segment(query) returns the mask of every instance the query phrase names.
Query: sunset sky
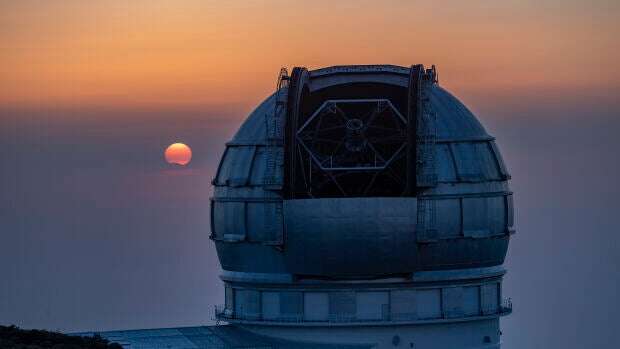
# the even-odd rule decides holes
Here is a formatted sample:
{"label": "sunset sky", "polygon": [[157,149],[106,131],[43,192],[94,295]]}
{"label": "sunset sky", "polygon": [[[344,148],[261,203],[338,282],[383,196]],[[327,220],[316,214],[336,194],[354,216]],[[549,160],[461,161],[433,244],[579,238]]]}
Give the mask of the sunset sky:
{"label": "sunset sky", "polygon": [[[224,302],[219,265],[209,234],[209,201],[212,179],[225,144],[254,106],[274,91],[279,67],[305,66],[311,69],[340,64],[436,64],[441,85],[464,102],[497,140],[512,176],[517,232],[509,247],[504,293],[513,299],[515,313],[502,320],[504,348],[593,348],[617,345],[620,281],[620,235],[618,231],[620,160],[620,1],[614,0],[431,1],[325,1],[89,0],[0,1],[0,273],[0,324],[74,331],[189,326],[211,323],[213,306]],[[173,167],[164,161],[164,149],[177,141],[191,146],[192,160],[186,167]]]}
{"label": "sunset sky", "polygon": [[15,106],[174,106],[200,106],[236,103],[249,106],[274,87],[275,74],[281,66],[304,65],[311,68],[340,64],[390,63],[408,66],[414,63],[437,64],[442,81],[456,91],[466,90],[473,95],[524,88],[533,89],[559,88],[564,89],[618,88],[620,77],[619,69],[609,69],[620,61],[618,14],[620,3],[612,0],[578,1],[521,0],[517,1],[315,1],[238,1],[172,0],[46,1],[24,0],[3,3],[0,15],[1,67],[0,104]]}

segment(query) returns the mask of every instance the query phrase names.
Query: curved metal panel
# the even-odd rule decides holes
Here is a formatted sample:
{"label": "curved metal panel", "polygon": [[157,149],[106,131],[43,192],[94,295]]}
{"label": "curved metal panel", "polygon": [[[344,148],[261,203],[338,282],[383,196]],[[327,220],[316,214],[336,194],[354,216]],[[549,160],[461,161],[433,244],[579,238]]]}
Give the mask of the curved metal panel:
{"label": "curved metal panel", "polygon": [[454,156],[458,178],[461,181],[472,181],[470,182],[482,181],[505,180],[501,173],[489,142],[484,142],[457,142],[449,143]]}
{"label": "curved metal panel", "polygon": [[416,263],[416,249],[415,240],[417,200],[413,198],[338,198],[336,199],[315,199],[287,200],[284,204],[284,212],[286,232],[286,246],[285,253],[288,266],[293,273],[311,275],[357,275],[390,274],[414,271]]}
{"label": "curved metal panel", "polygon": [[450,143],[450,145],[454,156],[459,181],[481,181],[483,177],[481,168],[479,158],[473,143],[466,142]]}
{"label": "curved metal panel", "polygon": [[462,236],[462,226],[461,203],[461,199],[444,199],[440,200],[435,200],[436,216],[440,218],[436,220],[437,237],[440,239],[457,238]]}
{"label": "curved metal panel", "polygon": [[507,233],[506,206],[504,196],[498,196],[494,197],[463,198],[463,236],[475,238],[486,237],[494,235],[501,235]]}
{"label": "curved metal panel", "polygon": [[222,269],[230,271],[250,272],[259,273],[279,273],[283,274],[288,273],[287,267],[282,253],[273,247],[255,243],[232,243],[215,240],[216,248]]}
{"label": "curved metal panel", "polygon": [[504,180],[509,179],[510,179],[510,175],[507,170],[503,159],[497,145],[494,141],[491,141],[490,143],[494,157],[500,170],[500,172]]}
{"label": "curved metal panel", "polygon": [[457,176],[455,167],[455,163],[450,146],[449,144],[443,143],[441,144],[436,144],[436,154],[437,164],[436,171],[438,179],[438,182],[457,182]]}
{"label": "curved metal panel", "polygon": [[458,318],[463,316],[463,287],[447,287],[442,289],[442,307],[443,315],[448,318]]}
{"label": "curved metal panel", "polygon": [[260,302],[260,292],[253,290],[248,290],[234,289],[234,312],[249,319],[259,319],[261,311]]}
{"label": "curved metal panel", "polygon": [[481,294],[482,314],[491,314],[497,312],[498,307],[500,299],[499,294],[499,283],[490,283],[481,286]]}
{"label": "curved metal panel", "polygon": [[485,180],[503,180],[506,178],[500,174],[500,168],[498,167],[498,163],[492,150],[490,142],[475,142],[474,145],[474,150],[478,155],[479,165],[481,169],[482,177]]}
{"label": "curved metal panel", "polygon": [[430,319],[439,318],[442,316],[441,301],[441,289],[424,289],[416,291],[416,305],[417,315],[419,319]]}
{"label": "curved metal panel", "polygon": [[489,137],[485,129],[471,112],[456,98],[444,89],[435,84],[429,88],[429,98],[432,106],[436,114],[436,130],[438,139],[466,138]]}
{"label": "curved metal panel", "polygon": [[258,143],[266,144],[266,130],[265,115],[273,112],[276,102],[276,94],[274,93],[262,102],[248,117],[242,124],[239,129],[233,137],[231,143],[249,143],[253,144]]}
{"label": "curved metal panel", "polygon": [[304,292],[304,320],[309,321],[327,321],[329,318],[329,294],[326,292]]}
{"label": "curved metal panel", "polygon": [[[251,168],[248,182],[248,186],[262,186],[265,184],[265,180],[268,176],[267,169],[267,159],[269,152],[266,146],[256,146],[254,158]],[[281,168],[278,172],[281,178]],[[279,146],[279,149],[280,154],[282,150]]]}
{"label": "curved metal panel", "polygon": [[217,239],[229,241],[241,241],[245,240],[246,236],[245,211],[245,203],[241,202],[213,202],[214,217],[213,218],[214,238]]}
{"label": "curved metal panel", "polygon": [[480,297],[480,286],[468,286],[463,288],[463,305],[462,309],[465,316],[473,316],[481,314]]}
{"label": "curved metal panel", "polygon": [[391,319],[398,321],[400,320],[415,319],[417,318],[416,301],[416,291],[412,289],[407,289],[403,290],[392,290],[390,293],[390,313]]}
{"label": "curved metal panel", "polygon": [[280,292],[280,313],[282,318],[288,318],[294,320],[301,319],[303,312],[303,301],[304,301],[302,292]]}
{"label": "curved metal panel", "polygon": [[423,270],[435,270],[457,268],[467,268],[484,267],[500,265],[504,262],[509,240],[507,235],[502,236],[476,239],[462,239],[440,240],[434,243],[418,244],[418,251],[420,267]]}
{"label": "curved metal panel", "polygon": [[337,85],[353,83],[380,83],[406,87],[408,86],[409,69],[403,67],[390,65],[357,65],[355,66],[334,66],[311,71],[310,74],[311,80],[309,85],[311,92]]}
{"label": "curved metal panel", "polygon": [[248,184],[250,178],[256,150],[256,146],[236,146],[234,147],[229,147],[222,159],[215,185],[226,185],[236,187],[246,186]]}
{"label": "curved metal panel", "polygon": [[309,85],[311,93],[317,91],[327,88],[338,85],[356,83],[377,83],[386,84],[404,87],[407,87],[408,81],[407,76],[381,73],[377,73],[370,75],[366,73],[364,74],[358,74],[336,75],[313,77]]}
{"label": "curved metal panel", "polygon": [[348,65],[332,66],[318,69],[311,71],[311,76],[314,78],[334,75],[343,74],[356,74],[361,73],[365,74],[386,73],[398,74],[406,77],[409,73],[409,69],[404,67],[393,65],[383,64],[381,65]]}

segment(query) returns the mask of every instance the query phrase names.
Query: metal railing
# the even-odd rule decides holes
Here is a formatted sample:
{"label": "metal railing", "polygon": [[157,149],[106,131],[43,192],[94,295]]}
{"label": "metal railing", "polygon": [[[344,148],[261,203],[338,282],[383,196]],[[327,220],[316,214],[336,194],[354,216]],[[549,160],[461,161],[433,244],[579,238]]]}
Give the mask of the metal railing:
{"label": "metal railing", "polygon": [[512,313],[512,311],[513,307],[511,298],[503,298],[500,305],[500,314],[507,314]]}
{"label": "metal railing", "polygon": [[[392,313],[388,310],[382,309],[380,316],[373,317],[372,315],[366,316],[358,316],[354,314],[329,314],[325,319],[309,319],[300,314],[292,314],[280,315],[276,317],[266,316],[260,313],[254,313],[244,312],[242,308],[237,312],[222,305],[215,305],[215,320],[220,321],[254,321],[261,322],[294,323],[331,323],[335,324],[340,323],[368,323],[389,322],[396,323],[400,322],[429,321],[435,321],[455,318],[446,314],[436,317],[421,317],[416,313]],[[483,316],[500,315],[506,315],[512,313],[512,302],[510,298],[504,298],[500,303],[498,308],[491,313],[482,311],[478,314],[474,315],[470,314],[461,316],[462,318]]]}

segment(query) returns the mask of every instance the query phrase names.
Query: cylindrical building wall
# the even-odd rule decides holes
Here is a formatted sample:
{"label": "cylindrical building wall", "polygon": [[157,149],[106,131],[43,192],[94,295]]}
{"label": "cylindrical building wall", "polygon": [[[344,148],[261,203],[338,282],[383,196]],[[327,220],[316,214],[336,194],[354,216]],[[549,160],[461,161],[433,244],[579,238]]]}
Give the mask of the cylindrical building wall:
{"label": "cylindrical building wall", "polygon": [[501,335],[498,318],[491,318],[464,322],[439,323],[420,325],[373,326],[359,327],[336,327],[332,326],[304,328],[300,327],[289,327],[285,328],[244,325],[243,328],[264,335],[277,338],[314,343],[328,343],[334,345],[341,344],[346,345],[357,344],[366,348],[371,347],[375,349],[392,349],[403,348],[426,349],[499,349],[501,344]]}
{"label": "cylindrical building wall", "polygon": [[234,323],[282,326],[364,326],[368,325],[381,326],[400,324],[422,324],[461,321],[494,318],[511,312],[510,301],[502,298],[501,283],[504,270],[496,267],[453,271],[423,272],[415,274],[410,278],[398,278],[348,281],[296,280],[288,279],[284,276],[272,279],[259,275],[229,274],[222,275],[226,285],[226,303],[217,309],[218,318]]}

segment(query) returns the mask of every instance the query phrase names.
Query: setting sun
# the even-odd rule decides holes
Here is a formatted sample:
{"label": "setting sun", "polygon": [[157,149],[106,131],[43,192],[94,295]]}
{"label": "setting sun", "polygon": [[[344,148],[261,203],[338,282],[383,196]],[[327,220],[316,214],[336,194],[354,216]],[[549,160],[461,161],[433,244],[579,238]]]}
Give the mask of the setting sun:
{"label": "setting sun", "polygon": [[192,153],[191,148],[185,144],[181,143],[174,143],[169,146],[165,151],[164,155],[166,160],[169,164],[186,165],[191,161]]}

